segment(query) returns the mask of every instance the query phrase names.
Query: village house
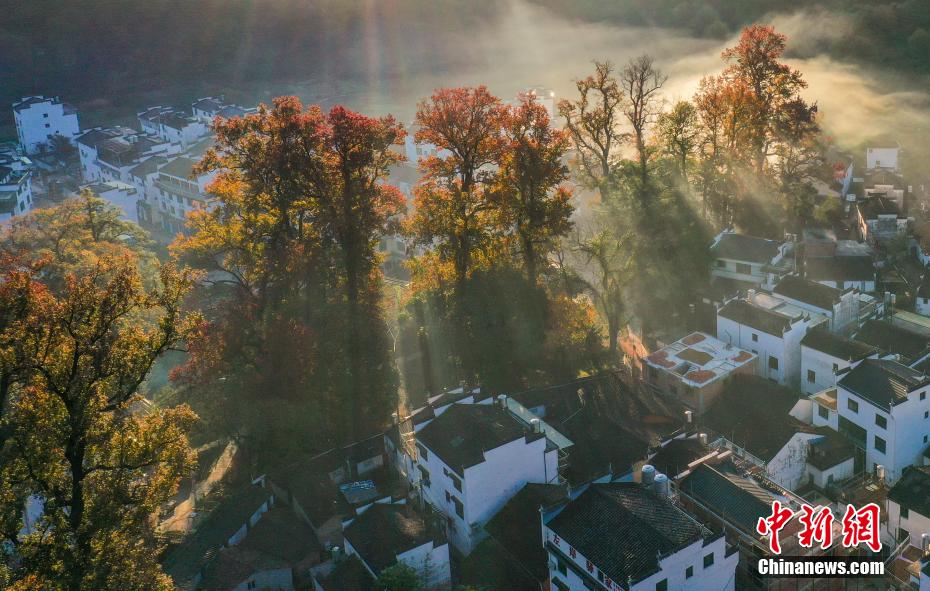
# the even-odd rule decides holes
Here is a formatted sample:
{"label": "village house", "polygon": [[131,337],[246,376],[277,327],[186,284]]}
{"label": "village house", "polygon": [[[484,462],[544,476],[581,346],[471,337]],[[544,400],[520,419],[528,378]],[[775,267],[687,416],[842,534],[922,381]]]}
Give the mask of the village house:
{"label": "village house", "polygon": [[552,483],[558,481],[558,448],[550,444],[542,429],[532,430],[509,413],[503,401],[492,404],[466,404],[454,403],[416,432],[417,457],[413,483],[425,500],[446,517],[448,537],[459,550],[467,555],[484,536],[483,525],[513,496],[527,483]]}
{"label": "village house", "polygon": [[704,333],[695,332],[643,358],[645,382],[657,391],[677,398],[690,408],[701,414],[713,403],[722,390],[726,379],[736,373],[756,373],[757,355],[721,341]]}
{"label": "village house", "polygon": [[[542,543],[542,523],[540,513],[549,513],[566,503],[569,498],[569,488],[562,484],[539,484],[531,483],[524,486],[484,527],[491,537],[481,544],[491,544],[497,553],[511,557],[517,562],[514,568],[529,575],[533,582],[525,586],[536,589],[544,588],[549,580],[548,554]],[[512,588],[519,585],[519,581],[504,581],[494,580],[492,588]],[[509,568],[505,561],[503,568]]]}
{"label": "village house", "polygon": [[118,181],[102,181],[82,186],[81,191],[87,190],[94,196],[104,200],[116,207],[122,212],[121,218],[134,223],[139,223],[139,213],[142,196],[133,185]]}
{"label": "village house", "polygon": [[63,102],[57,97],[47,97],[39,95],[26,97],[13,104],[13,112],[18,141],[23,151],[28,155],[34,155],[49,151],[53,148],[53,141],[58,135],[71,143],[80,132],[77,110],[72,106]]}
{"label": "village house", "polygon": [[[228,493],[220,501],[182,542],[168,552],[163,562],[164,570],[173,580],[176,587],[181,591],[197,591],[210,567],[211,560],[223,549],[233,547],[243,542],[250,531],[274,505],[274,495],[264,487],[250,484],[245,484]],[[273,572],[272,576],[276,579],[280,572]],[[281,571],[277,567],[270,571]]]}
{"label": "village house", "polygon": [[14,217],[23,215],[30,211],[33,205],[32,186],[32,173],[22,165],[21,160],[4,160],[0,165],[0,224],[10,221]]}
{"label": "village house", "polygon": [[792,271],[794,267],[794,260],[792,256],[792,244],[788,242],[782,243],[771,240],[735,233],[731,231],[723,231],[715,237],[710,249],[714,262],[711,272],[714,277],[759,285],[770,285],[775,283],[777,278]]}
{"label": "village house", "polygon": [[157,198],[157,211],[163,230],[170,233],[183,232],[186,227],[186,217],[189,212],[208,208],[211,197],[206,189],[216,176],[215,172],[195,174],[194,169],[196,161],[190,157],[180,156],[170,160],[158,169],[153,188]]}
{"label": "village house", "polygon": [[[804,500],[791,493],[755,479],[747,470],[741,468],[724,452],[699,463],[681,477],[676,485],[681,506],[715,529],[725,532],[728,543],[738,550],[737,554],[740,558],[737,573],[737,589],[797,589],[802,590],[823,588],[824,580],[813,578],[800,579],[793,577],[761,577],[754,566],[759,557],[775,557],[764,539],[757,534],[756,526],[760,518],[768,517],[771,512],[772,502],[777,500],[786,506],[797,507]],[[795,518],[781,532],[782,555],[800,556],[832,555],[841,535],[839,522],[833,523],[834,547],[824,551],[816,544],[811,549],[799,546],[797,535],[801,526]]]}
{"label": "village house", "polygon": [[832,484],[853,477],[855,448],[830,430],[813,428],[795,416],[806,401],[795,392],[754,376],[739,376],[732,380],[718,402],[703,418],[700,426],[713,434],[710,438],[712,446],[721,446],[732,451],[735,456],[763,469],[766,478],[779,486],[792,491],[815,481]]}
{"label": "village house", "polygon": [[918,363],[926,359],[930,353],[930,336],[918,331],[916,326],[886,320],[871,319],[866,321],[854,336],[855,340],[877,348],[885,355],[894,355],[902,364],[909,365]]}
{"label": "village house", "polygon": [[[451,585],[451,576],[449,544],[440,528],[430,524],[407,503],[376,502],[358,509],[356,515],[344,522],[344,550],[347,556],[357,556],[372,578],[377,578],[384,569],[399,563],[406,565],[418,575],[425,589],[448,589]],[[330,590],[323,584],[325,591]]]}
{"label": "village house", "polygon": [[758,359],[757,374],[784,385],[797,386],[800,380],[801,360],[801,341],[809,329],[829,322],[825,316],[812,313],[775,296],[750,290],[745,298],[733,299],[722,306],[717,312],[717,338],[729,344],[752,352]]}
{"label": "village house", "polygon": [[819,409],[814,415],[814,425],[832,427],[832,421],[836,420],[836,428],[865,453],[865,470],[884,473],[885,481],[894,483],[908,466],[919,465],[930,440],[930,400],[927,393],[930,388],[930,378],[918,371],[891,359],[865,359],[837,378],[835,410],[826,406],[826,419]]}
{"label": "village house", "polygon": [[641,591],[665,591],[676,589],[727,591],[734,589],[738,555],[721,534],[714,534],[669,500],[668,479],[658,479],[654,482],[593,484],[565,506],[543,516],[543,538],[550,557],[549,565],[552,588],[562,591],[579,591],[590,589]]}
{"label": "village house", "polygon": [[782,278],[773,289],[772,293],[788,303],[817,315],[827,318],[826,326],[831,332],[844,334],[858,328],[860,300],[858,291],[853,288],[839,289],[831,287],[794,275],[790,275]]}
{"label": "village house", "polygon": [[191,116],[173,107],[155,106],[136,114],[143,132],[152,135],[157,136],[168,142],[180,145],[184,149],[201,139],[208,131],[208,125],[199,118]]}
{"label": "village house", "polygon": [[905,236],[910,222],[909,218],[903,214],[894,200],[880,195],[876,195],[865,201],[857,202],[856,207],[856,216],[858,232],[861,240],[868,242],[872,244],[886,242],[892,239]]}
{"label": "village house", "polygon": [[900,166],[899,162],[900,152],[900,148],[897,144],[887,143],[866,148],[866,168],[870,171],[881,169],[885,169],[895,172],[900,172]]}
{"label": "village house", "polygon": [[889,490],[884,510],[886,518],[885,526],[890,537],[897,542],[908,541],[909,545],[922,550],[928,549],[923,545],[930,541],[930,465],[920,465],[906,468],[897,483]]}
{"label": "village house", "polygon": [[852,364],[868,357],[877,357],[879,351],[870,345],[835,334],[820,327],[808,332],[801,341],[801,390],[806,394],[814,394],[835,385],[835,376],[838,372],[847,368]]}

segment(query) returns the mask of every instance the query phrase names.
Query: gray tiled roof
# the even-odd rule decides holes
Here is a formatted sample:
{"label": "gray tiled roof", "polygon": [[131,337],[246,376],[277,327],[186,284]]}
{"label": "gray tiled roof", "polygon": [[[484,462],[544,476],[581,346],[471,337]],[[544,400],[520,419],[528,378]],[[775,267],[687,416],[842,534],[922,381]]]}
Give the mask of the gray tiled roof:
{"label": "gray tiled roof", "polygon": [[712,249],[714,257],[758,263],[769,263],[779,253],[779,245],[776,241],[740,234],[729,233],[722,236]]}
{"label": "gray tiled roof", "polygon": [[850,361],[863,359],[877,352],[875,347],[859,341],[851,340],[821,328],[817,328],[809,331],[801,341],[802,345],[839,359]]}
{"label": "gray tiled roof", "polygon": [[890,407],[905,401],[908,393],[920,388],[930,383],[930,378],[918,371],[892,360],[866,359],[839,379],[838,385],[879,407],[886,410]]}
{"label": "gray tiled roof", "polygon": [[673,553],[709,534],[684,512],[669,501],[637,483],[611,483],[592,485],[548,523],[548,527],[563,540],[592,562],[614,582],[639,581],[657,571],[660,557]]}
{"label": "gray tiled roof", "polygon": [[482,463],[484,459],[484,453],[521,438],[542,438],[543,434],[532,434],[519,422],[496,404],[452,404],[448,409],[421,429],[417,434],[417,441],[434,453],[448,466],[460,475],[464,475],[464,469]]}

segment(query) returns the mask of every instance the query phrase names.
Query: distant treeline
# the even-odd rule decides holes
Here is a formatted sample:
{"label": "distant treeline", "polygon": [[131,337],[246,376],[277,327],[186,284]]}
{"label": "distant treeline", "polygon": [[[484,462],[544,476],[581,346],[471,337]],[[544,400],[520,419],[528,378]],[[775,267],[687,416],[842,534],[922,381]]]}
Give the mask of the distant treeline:
{"label": "distant treeline", "polygon": [[624,0],[529,0],[564,16],[591,21],[603,21],[643,26],[676,27],[698,36],[721,38],[773,13],[787,13],[800,9],[819,9],[834,13],[840,18],[850,18],[853,30],[812,49],[845,59],[911,71],[930,72],[930,2],[926,0]]}
{"label": "distant treeline", "polygon": [[[456,50],[430,31],[467,28],[480,19],[493,17],[497,3],[491,0],[393,0],[389,2],[363,0],[0,0],[0,105],[31,92],[56,93],[78,102],[104,97],[176,87],[226,87],[271,80],[337,72],[351,77],[353,68],[365,63],[370,51],[381,52],[383,47],[365,47],[365,38],[382,42],[402,36],[430,49],[421,53],[430,59],[455,58]],[[432,64],[416,64],[425,69]]]}

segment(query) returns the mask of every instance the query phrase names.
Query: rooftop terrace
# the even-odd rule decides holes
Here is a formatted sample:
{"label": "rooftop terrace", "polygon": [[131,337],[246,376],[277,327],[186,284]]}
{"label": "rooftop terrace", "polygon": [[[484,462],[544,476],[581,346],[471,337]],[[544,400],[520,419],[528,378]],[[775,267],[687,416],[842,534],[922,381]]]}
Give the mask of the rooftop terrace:
{"label": "rooftop terrace", "polygon": [[754,361],[758,356],[750,352],[728,344],[702,332],[695,332],[659,350],[645,358],[645,363],[653,367],[660,368],[678,374],[683,383],[695,387],[702,387],[711,382],[725,377],[738,368]]}

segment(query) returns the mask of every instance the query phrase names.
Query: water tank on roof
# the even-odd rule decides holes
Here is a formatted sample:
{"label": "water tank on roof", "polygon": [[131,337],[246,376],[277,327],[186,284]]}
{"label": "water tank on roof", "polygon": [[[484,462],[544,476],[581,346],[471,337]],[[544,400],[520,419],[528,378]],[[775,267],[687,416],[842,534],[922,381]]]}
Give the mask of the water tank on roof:
{"label": "water tank on roof", "polygon": [[669,495],[669,482],[668,477],[664,474],[659,473],[655,475],[654,484],[654,490],[659,496],[666,497]]}
{"label": "water tank on roof", "polygon": [[647,464],[642,467],[642,484],[647,485],[652,485],[654,481],[656,473],[655,467]]}
{"label": "water tank on roof", "polygon": [[875,470],[876,478],[881,481],[884,481],[885,477],[885,467],[879,464],[875,464]]}
{"label": "water tank on roof", "polygon": [[707,446],[708,444],[708,438],[707,433],[700,433],[698,437],[699,437],[699,441],[702,446]]}

